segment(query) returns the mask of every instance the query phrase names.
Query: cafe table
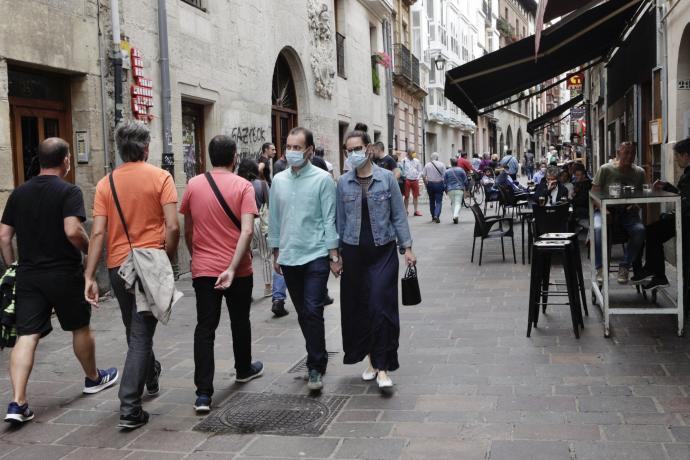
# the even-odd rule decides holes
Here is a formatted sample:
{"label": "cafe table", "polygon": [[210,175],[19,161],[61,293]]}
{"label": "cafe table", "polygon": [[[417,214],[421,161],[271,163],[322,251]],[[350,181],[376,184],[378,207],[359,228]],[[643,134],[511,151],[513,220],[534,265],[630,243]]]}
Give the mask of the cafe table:
{"label": "cafe table", "polygon": [[[649,192],[637,191],[627,195],[622,193],[618,196],[612,196],[608,193],[603,191],[591,191],[589,207],[590,223],[590,252],[593,301],[596,300],[603,313],[604,319],[604,337],[610,337],[611,315],[635,315],[668,314],[677,315],[678,325],[678,335],[682,336],[684,332],[683,284],[683,263],[677,263],[677,296],[675,300],[669,294],[666,289],[661,288],[658,290],[674,307],[625,308],[610,303],[609,280],[608,269],[603,270],[603,282],[601,288],[597,282],[596,278],[594,232],[594,206],[596,205],[601,211],[602,229],[601,227],[602,266],[607,268],[609,264],[607,237],[607,208],[611,206],[648,204],[655,203],[669,203],[675,205],[676,236],[681,235],[681,195],[663,191],[653,190]],[[676,238],[676,261],[682,261],[682,238]]]}

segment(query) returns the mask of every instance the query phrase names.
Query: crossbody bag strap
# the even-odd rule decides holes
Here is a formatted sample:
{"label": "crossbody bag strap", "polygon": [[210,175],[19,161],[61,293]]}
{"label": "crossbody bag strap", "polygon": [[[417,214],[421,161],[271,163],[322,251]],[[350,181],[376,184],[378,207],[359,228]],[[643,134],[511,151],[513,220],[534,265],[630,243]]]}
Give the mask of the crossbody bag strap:
{"label": "crossbody bag strap", "polygon": [[440,170],[435,164],[432,160],[431,162],[432,166],[435,168],[441,177],[441,179],[443,179],[443,175]]}
{"label": "crossbody bag strap", "polygon": [[239,231],[241,229],[241,222],[232,211],[228,205],[226,201],[222,195],[210,172],[206,172],[204,175],[209,183],[219,203],[227,215],[235,225]]}
{"label": "crossbody bag strap", "polygon": [[129,244],[132,249],[132,245],[128,229],[121,207],[116,190],[114,182],[113,173],[109,173],[109,180],[111,191],[123,228]]}

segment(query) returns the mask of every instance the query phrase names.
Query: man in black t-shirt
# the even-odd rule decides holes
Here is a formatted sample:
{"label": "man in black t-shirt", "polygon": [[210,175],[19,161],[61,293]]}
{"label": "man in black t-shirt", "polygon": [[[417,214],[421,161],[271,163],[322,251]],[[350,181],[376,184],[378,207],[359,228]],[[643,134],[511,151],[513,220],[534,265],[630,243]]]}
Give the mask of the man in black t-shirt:
{"label": "man in black t-shirt", "polygon": [[397,162],[389,155],[385,153],[385,145],[379,141],[374,144],[374,157],[376,165],[384,169],[392,171],[397,180],[400,176],[400,171],[398,167]]}
{"label": "man in black t-shirt", "polygon": [[261,154],[257,161],[259,169],[259,179],[266,181],[270,187],[272,179],[271,172],[271,162],[276,154],[276,150],[275,146],[271,143],[267,142],[262,145],[262,149]]}
{"label": "man in black t-shirt", "polygon": [[17,341],[10,358],[10,377],[13,389],[13,398],[4,421],[19,424],[32,420],[34,416],[26,400],[26,388],[36,348],[40,339],[52,331],[51,314],[54,309],[62,329],[73,333],[74,352],[86,375],[83,393],[96,393],[114,384],[118,377],[117,369],[98,370],[95,360],[95,342],[89,325],[91,310],[84,297],[84,280],[81,253],[87,253],[89,240],[82,223],[86,218],[81,189],[62,180],[70,168],[69,146],[63,139],[49,137],[39,145],[40,174],[17,188],[10,196],[3,213],[0,225],[0,248],[4,260],[8,265],[16,261],[11,241],[16,233],[18,250],[18,265],[16,277],[16,313]]}

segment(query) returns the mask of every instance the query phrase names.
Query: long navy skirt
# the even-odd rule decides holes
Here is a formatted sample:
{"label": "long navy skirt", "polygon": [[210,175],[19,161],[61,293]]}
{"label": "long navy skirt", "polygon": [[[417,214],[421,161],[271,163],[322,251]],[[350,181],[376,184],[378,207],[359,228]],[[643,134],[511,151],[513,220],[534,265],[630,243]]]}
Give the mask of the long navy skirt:
{"label": "long navy skirt", "polygon": [[373,367],[379,370],[393,371],[399,368],[398,355],[400,329],[398,301],[398,275],[399,263],[396,245],[394,241],[383,246],[354,246],[343,244],[342,256],[343,260],[343,272],[341,282],[341,321],[345,364],[354,364],[362,361],[368,354],[371,358]]}

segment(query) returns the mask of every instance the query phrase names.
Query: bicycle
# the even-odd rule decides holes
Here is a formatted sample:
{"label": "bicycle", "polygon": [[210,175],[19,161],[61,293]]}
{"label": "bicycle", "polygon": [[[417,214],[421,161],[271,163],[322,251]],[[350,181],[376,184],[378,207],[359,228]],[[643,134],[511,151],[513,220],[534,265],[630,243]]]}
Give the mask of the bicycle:
{"label": "bicycle", "polygon": [[481,182],[481,178],[480,174],[476,173],[472,173],[469,182],[469,186],[465,192],[463,198],[463,204],[466,208],[470,208],[473,204],[482,205],[484,201],[485,197],[485,192],[484,187]]}

